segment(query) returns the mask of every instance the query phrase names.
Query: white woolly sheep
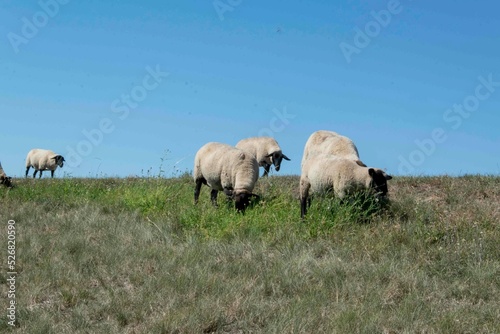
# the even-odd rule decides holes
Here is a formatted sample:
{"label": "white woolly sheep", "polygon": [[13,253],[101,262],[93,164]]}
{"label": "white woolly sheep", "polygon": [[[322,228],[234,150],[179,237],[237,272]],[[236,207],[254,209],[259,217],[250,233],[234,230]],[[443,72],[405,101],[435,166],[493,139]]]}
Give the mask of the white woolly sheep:
{"label": "white woolly sheep", "polygon": [[252,192],[259,175],[259,167],[256,159],[248,153],[226,144],[211,142],[201,147],[195,156],[193,176],[195,183],[194,202],[197,204],[201,187],[202,183],[212,188],[211,193],[212,204],[217,205],[217,196],[219,191],[223,191],[227,196],[235,201],[235,208],[239,211],[244,211],[249,204],[252,197],[259,197]]}
{"label": "white woolly sheep", "polygon": [[328,156],[353,160],[365,166],[360,160],[358,151],[352,140],[335,132],[323,130],[319,130],[311,134],[305,145],[302,162],[302,166],[309,157],[314,157],[320,154]]}
{"label": "white woolly sheep", "polygon": [[52,179],[54,177],[54,173],[58,166],[62,168],[64,164],[65,159],[62,155],[58,155],[52,151],[48,150],[40,149],[32,149],[28,154],[26,160],[26,171],[25,175],[27,178],[30,167],[33,167],[35,170],[33,174],[34,179],[38,171],[40,172],[39,176],[41,179],[43,170],[50,170]]}
{"label": "white woolly sheep", "polygon": [[309,196],[318,193],[324,193],[328,191],[333,191],[335,195],[341,199],[358,191],[372,191],[376,197],[386,196],[388,191],[387,181],[393,178],[380,169],[367,167],[353,160],[322,155],[308,158],[302,167],[300,182],[301,217],[303,218],[311,201]]}
{"label": "white woolly sheep", "polygon": [[290,161],[290,160],[287,156],[283,154],[281,149],[277,142],[274,138],[270,137],[251,137],[240,141],[236,144],[236,148],[241,149],[251,154],[255,157],[258,162],[260,166],[264,167],[264,172],[263,177],[267,176],[271,165],[275,166],[276,171],[279,171],[282,160],[283,159]]}
{"label": "white woolly sheep", "polygon": [[12,179],[12,178],[7,176],[2,167],[1,162],[0,165],[0,183],[9,188],[13,188]]}

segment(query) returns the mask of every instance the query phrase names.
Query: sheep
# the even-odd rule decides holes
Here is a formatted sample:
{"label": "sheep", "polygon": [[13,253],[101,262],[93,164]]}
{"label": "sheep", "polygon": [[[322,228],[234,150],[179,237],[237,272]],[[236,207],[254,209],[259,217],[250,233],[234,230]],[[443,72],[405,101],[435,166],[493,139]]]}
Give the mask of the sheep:
{"label": "sheep", "polygon": [[259,176],[259,167],[256,159],[246,152],[226,144],[211,142],[201,147],[195,155],[193,177],[195,182],[194,203],[197,204],[202,183],[212,188],[211,193],[211,200],[213,205],[217,207],[217,196],[219,191],[224,191],[228,198],[235,200],[235,207],[237,211],[243,212],[249,204],[252,197],[259,197],[252,192]]}
{"label": "sheep", "polygon": [[264,167],[264,173],[262,177],[268,176],[270,166],[274,164],[276,171],[279,171],[282,160],[283,159],[290,161],[290,160],[287,156],[283,154],[281,149],[277,142],[274,138],[270,137],[251,137],[240,141],[236,144],[236,148],[241,149],[253,155],[257,160],[260,166]]}
{"label": "sheep", "polygon": [[331,157],[333,156],[319,155],[320,156],[308,158],[303,165],[300,180],[300,193],[301,215],[303,219],[307,212],[307,208],[311,202],[309,196],[318,193],[324,193],[332,189],[334,194],[341,199],[360,191],[371,191],[377,198],[386,196],[388,192],[387,181],[393,178],[380,169],[376,168],[367,167],[356,161],[350,159]]}
{"label": "sheep", "polygon": [[12,179],[12,178],[7,176],[2,167],[1,162],[0,165],[0,183],[9,188],[13,188]]}
{"label": "sheep", "polygon": [[54,172],[58,166],[62,168],[64,164],[65,159],[62,155],[58,155],[52,151],[48,150],[40,149],[32,149],[28,154],[26,160],[26,171],[25,175],[27,178],[30,167],[33,167],[35,170],[33,174],[34,179],[38,171],[40,171],[39,178],[41,178],[43,170],[50,170],[52,179],[54,176]]}
{"label": "sheep", "polygon": [[360,160],[358,151],[352,140],[335,132],[324,130],[320,130],[312,133],[305,145],[302,163],[302,166],[308,158],[312,156],[316,156],[319,154],[353,160],[366,167]]}

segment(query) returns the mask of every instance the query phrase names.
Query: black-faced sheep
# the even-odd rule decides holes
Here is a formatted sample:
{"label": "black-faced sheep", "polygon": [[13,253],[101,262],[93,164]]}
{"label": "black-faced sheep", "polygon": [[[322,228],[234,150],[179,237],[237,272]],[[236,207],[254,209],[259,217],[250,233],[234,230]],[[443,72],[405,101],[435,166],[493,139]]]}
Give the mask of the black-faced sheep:
{"label": "black-faced sheep", "polygon": [[1,184],[9,188],[13,188],[12,179],[12,178],[7,176],[2,167],[1,162],[0,164],[0,184]]}
{"label": "black-faced sheep", "polygon": [[283,154],[281,149],[277,142],[274,138],[270,137],[251,137],[240,141],[236,144],[236,148],[238,148],[250,153],[255,157],[258,162],[260,166],[264,167],[264,173],[262,176],[264,177],[268,175],[271,165],[275,166],[276,171],[280,170],[282,159],[289,161],[291,160],[287,156]]}
{"label": "black-faced sheep", "polygon": [[362,191],[371,191],[377,197],[386,196],[388,191],[387,183],[392,177],[380,169],[367,167],[349,159],[338,158],[325,156],[320,156],[313,158],[309,158],[302,167],[302,171],[300,181],[300,193],[301,217],[304,217],[310,204],[310,200],[309,196],[319,193],[324,193],[328,191],[333,191],[336,196],[342,199],[346,196]]}
{"label": "black-faced sheep", "polygon": [[40,172],[39,177],[41,178],[43,170],[50,170],[52,179],[54,177],[54,173],[58,166],[62,168],[64,164],[65,159],[62,155],[58,155],[52,151],[48,150],[40,149],[32,149],[28,154],[26,158],[26,171],[25,175],[27,178],[30,167],[33,167],[35,170],[33,174],[34,179],[38,171]]}
{"label": "black-faced sheep", "polygon": [[202,183],[212,188],[211,193],[212,204],[217,205],[217,196],[219,191],[223,191],[227,196],[235,201],[235,208],[239,211],[244,211],[249,204],[252,197],[257,197],[252,192],[259,175],[259,167],[257,161],[251,154],[226,144],[212,142],[206,144],[200,148],[195,157],[193,176],[195,183],[194,199],[195,205],[198,201]]}
{"label": "black-faced sheep", "polygon": [[309,157],[314,157],[320,154],[340,158],[349,159],[354,161],[358,161],[358,164],[364,165],[360,160],[357,148],[352,140],[333,131],[320,130],[312,133],[305,145],[302,162],[302,166]]}

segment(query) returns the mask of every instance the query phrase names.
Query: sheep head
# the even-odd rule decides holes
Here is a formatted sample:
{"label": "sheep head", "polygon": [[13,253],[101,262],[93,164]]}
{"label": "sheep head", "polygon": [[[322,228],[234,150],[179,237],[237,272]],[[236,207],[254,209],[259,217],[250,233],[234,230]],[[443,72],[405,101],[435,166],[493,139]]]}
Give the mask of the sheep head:
{"label": "sheep head", "polygon": [[62,155],[57,155],[51,159],[54,159],[57,165],[62,168],[64,164],[65,159],[64,158]]}
{"label": "sheep head", "polygon": [[0,183],[9,188],[13,188],[12,179],[12,177],[9,177],[2,175],[0,177]]}
{"label": "sheep head", "polygon": [[239,212],[244,212],[246,209],[250,204],[252,199],[254,199],[258,200],[260,197],[257,195],[247,191],[242,191],[236,192],[231,189],[224,189],[224,193],[235,202],[235,209]]}
{"label": "sheep head", "polygon": [[0,162],[0,183],[9,188],[13,188],[12,179],[12,178],[7,176],[4,171]]}
{"label": "sheep head", "polygon": [[235,207],[238,212],[244,212],[246,208],[250,205],[252,199],[256,199],[257,201],[260,197],[258,195],[251,193],[250,193],[245,192],[234,195],[233,198],[235,202]]}
{"label": "sheep head", "polygon": [[392,179],[392,176],[391,176],[387,174],[383,171],[379,169],[373,168],[369,168],[368,171],[371,180],[370,184],[372,189],[375,191],[375,195],[378,197],[382,197],[386,196],[388,192],[387,181]]}
{"label": "sheep head", "polygon": [[290,161],[290,159],[280,151],[276,151],[272,153],[271,153],[266,156],[266,158],[271,158],[271,160],[275,167],[276,171],[279,171],[282,160],[283,159]]}

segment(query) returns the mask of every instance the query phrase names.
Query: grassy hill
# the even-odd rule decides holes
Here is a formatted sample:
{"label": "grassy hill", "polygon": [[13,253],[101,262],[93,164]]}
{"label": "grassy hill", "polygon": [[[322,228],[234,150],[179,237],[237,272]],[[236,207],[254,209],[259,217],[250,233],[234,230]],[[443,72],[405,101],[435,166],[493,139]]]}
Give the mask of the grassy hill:
{"label": "grassy hill", "polygon": [[[301,221],[298,197],[298,176],[271,177],[259,180],[256,192],[263,198],[243,215],[236,213],[220,195],[218,209],[210,205],[208,187],[203,187],[198,206],[193,205],[194,182],[188,175],[176,178],[74,179],[15,180],[17,187],[11,190],[0,188],[0,243],[3,255],[0,263],[0,329],[26,333],[212,333],[398,333],[405,332],[448,333],[500,333],[500,178],[491,176],[435,177],[403,177],[389,181],[391,203],[379,208],[355,202],[344,203],[328,198],[315,198],[305,221]],[[14,219],[16,228],[16,287],[17,321],[15,329],[7,324],[7,224]]]}

